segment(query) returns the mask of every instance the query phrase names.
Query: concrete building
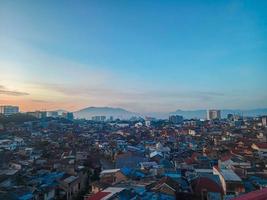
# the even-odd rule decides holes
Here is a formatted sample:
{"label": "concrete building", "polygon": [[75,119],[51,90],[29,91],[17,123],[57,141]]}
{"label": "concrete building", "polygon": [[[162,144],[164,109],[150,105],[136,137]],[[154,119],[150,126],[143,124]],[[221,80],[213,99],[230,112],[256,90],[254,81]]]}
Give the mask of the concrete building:
{"label": "concrete building", "polygon": [[267,126],[267,116],[263,116],[265,117],[262,117],[262,124],[264,127]]}
{"label": "concrete building", "polygon": [[220,169],[217,167],[213,167],[213,174],[218,175],[219,175],[220,180],[223,188],[224,194],[229,195],[237,195],[245,192],[245,189],[242,180],[233,170],[229,169]]}
{"label": "concrete building", "polygon": [[72,112],[64,112],[63,114],[62,112],[62,117],[69,120],[73,120],[74,118],[74,116]]}
{"label": "concrete building", "polygon": [[6,116],[12,115],[17,113],[19,112],[19,108],[18,106],[4,105],[2,106],[0,106],[0,113]]}
{"label": "concrete building", "polygon": [[55,118],[59,117],[59,115],[57,111],[51,111],[47,112],[47,117],[51,117]]}
{"label": "concrete building", "polygon": [[62,191],[63,191],[65,195],[64,194],[64,199],[69,200],[71,200],[75,198],[80,191],[81,189],[81,185],[79,177],[75,176],[70,176],[64,179],[59,182],[60,184],[59,186]]}
{"label": "concrete building", "polygon": [[107,169],[109,170],[105,170],[101,171],[100,176],[101,183],[102,182],[113,184],[123,181],[126,181],[127,179],[127,177],[122,173],[120,169]]}
{"label": "concrete building", "polygon": [[212,109],[214,110],[207,110],[207,119],[210,120],[221,119],[221,111],[220,110],[216,110]]}
{"label": "concrete building", "polygon": [[45,111],[36,111],[34,112],[28,112],[28,114],[35,117],[39,119],[43,119],[47,117],[47,112]]}

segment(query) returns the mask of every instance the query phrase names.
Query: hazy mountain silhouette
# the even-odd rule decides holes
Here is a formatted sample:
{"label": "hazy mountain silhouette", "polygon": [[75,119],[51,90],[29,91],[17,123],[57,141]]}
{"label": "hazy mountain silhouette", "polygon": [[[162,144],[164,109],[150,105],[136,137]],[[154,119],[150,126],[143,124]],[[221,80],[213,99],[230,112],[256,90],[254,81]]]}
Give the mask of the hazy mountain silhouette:
{"label": "hazy mountain silhouette", "polygon": [[[82,119],[82,118],[86,119],[90,119],[94,116],[106,116],[108,119],[111,115],[115,120],[116,118],[123,119],[129,119],[132,117],[142,117],[146,116],[153,117],[161,119],[166,119],[171,115],[180,115],[182,116],[186,119],[192,119],[196,118],[201,119],[205,119],[207,115],[207,110],[203,109],[193,110],[183,110],[179,109],[173,112],[159,112],[143,113],[141,114],[133,112],[127,110],[122,108],[106,107],[89,107],[73,112],[75,117],[76,118]],[[222,109],[221,112],[222,118],[226,118],[228,113],[229,114],[235,114],[245,116],[255,117],[256,116],[267,115],[267,108],[264,108],[260,109],[249,109],[245,110],[237,109]],[[58,110],[56,111],[66,112],[68,112],[64,110]]]}
{"label": "hazy mountain silhouette", "polygon": [[[226,118],[228,114],[235,114],[249,117],[253,117],[263,115],[267,115],[267,108],[262,108],[264,109],[252,109],[248,110],[234,109],[223,109],[221,110],[221,114],[222,118]],[[205,119],[207,115],[207,110],[194,110],[186,111],[178,109],[174,112],[168,113],[171,115],[182,115],[184,118],[189,119],[196,118]]]}
{"label": "hazy mountain silhouette", "polygon": [[121,108],[105,107],[88,107],[86,108],[85,108],[75,112],[74,113],[75,118],[81,118],[90,119],[94,116],[106,116],[108,119],[111,115],[115,120],[116,118],[123,119],[128,119],[135,116],[139,116],[138,114],[131,112]]}

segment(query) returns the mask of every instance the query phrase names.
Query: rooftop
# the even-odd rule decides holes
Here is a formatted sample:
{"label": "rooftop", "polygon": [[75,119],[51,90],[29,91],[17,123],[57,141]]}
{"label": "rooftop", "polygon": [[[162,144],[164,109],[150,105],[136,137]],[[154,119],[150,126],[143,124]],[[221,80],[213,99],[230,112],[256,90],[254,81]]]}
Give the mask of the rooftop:
{"label": "rooftop", "polygon": [[70,183],[78,179],[78,177],[72,176],[69,177],[63,180],[65,181],[63,182]]}
{"label": "rooftop", "polygon": [[228,169],[221,169],[220,171],[222,175],[226,181],[242,181],[240,177],[233,171]]}
{"label": "rooftop", "polygon": [[115,173],[121,170],[119,169],[109,169],[101,171],[101,174],[104,174]]}
{"label": "rooftop", "polygon": [[110,187],[106,189],[93,195],[92,196],[87,198],[86,200],[106,200],[113,196],[115,194],[120,192],[124,190],[126,188],[114,187]]}
{"label": "rooftop", "polygon": [[251,192],[240,196],[233,199],[231,200],[266,200],[267,198],[267,188],[264,188],[264,189]]}

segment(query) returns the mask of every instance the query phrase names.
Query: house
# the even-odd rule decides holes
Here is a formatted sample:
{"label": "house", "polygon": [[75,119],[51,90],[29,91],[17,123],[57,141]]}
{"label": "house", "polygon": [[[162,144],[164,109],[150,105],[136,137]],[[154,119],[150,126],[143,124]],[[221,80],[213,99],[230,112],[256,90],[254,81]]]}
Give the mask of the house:
{"label": "house", "polygon": [[126,181],[127,179],[127,177],[122,173],[120,169],[107,169],[109,170],[105,170],[101,171],[100,176],[100,181],[103,182],[107,183],[114,184],[118,183],[122,181]]}
{"label": "house", "polygon": [[232,199],[233,200],[266,200],[267,198],[267,188],[266,188],[259,190],[255,191],[245,194],[244,194]]}
{"label": "house", "polygon": [[253,148],[251,149],[253,149],[260,152],[266,153],[267,151],[267,143],[253,143],[251,147]]}
{"label": "house", "polygon": [[179,193],[180,189],[180,186],[178,182],[173,179],[169,177],[163,177],[163,178],[156,182],[157,183],[152,184],[151,191],[165,194],[170,195],[175,197],[178,191]]}
{"label": "house", "polygon": [[121,172],[128,178],[132,179],[137,180],[141,179],[145,177],[145,175],[142,171],[130,168],[125,167],[121,169]]}
{"label": "house", "polygon": [[266,135],[263,133],[261,132],[257,134],[257,139],[262,142],[266,142],[267,140],[266,139]]}
{"label": "house", "polygon": [[[213,192],[219,194],[220,199],[222,199],[224,192],[221,184],[220,179],[218,175],[208,174],[201,174],[193,179],[191,182],[191,186],[195,194],[201,199],[208,199],[208,196],[214,196]],[[210,194],[211,193],[213,194]]]}
{"label": "house", "polygon": [[23,146],[25,143],[24,144],[24,139],[19,137],[15,137],[14,139],[14,143],[15,143],[17,147]]}
{"label": "house", "polygon": [[52,200],[56,198],[56,189],[58,189],[54,186],[44,186],[46,187],[41,187],[40,194],[38,197],[38,199],[48,200]]}
{"label": "house", "polygon": [[70,175],[66,178],[62,179],[59,186],[62,192],[61,192],[66,200],[71,200],[79,193],[81,189],[81,185],[79,177]]}
{"label": "house", "polygon": [[236,167],[245,168],[243,169],[251,168],[251,163],[245,160],[246,159],[242,159],[239,157],[234,157],[234,156],[226,160],[219,160],[219,162],[218,163],[220,168],[230,168],[230,169],[234,167]]}
{"label": "house", "polygon": [[170,153],[171,149],[167,146],[163,146],[159,141],[155,146],[150,146],[149,149],[151,153],[156,152],[157,152],[161,153],[163,157],[168,157]]}
{"label": "house", "polygon": [[109,187],[104,190],[96,193],[91,196],[85,197],[84,200],[108,200],[113,198],[117,195],[125,190],[125,188],[115,187]]}
{"label": "house", "polygon": [[116,155],[115,162],[115,167],[117,168],[121,168],[126,167],[133,168],[137,167],[140,162],[146,162],[147,160],[147,159],[142,152],[139,151],[135,152],[131,151],[127,151],[127,152],[120,154]]}
{"label": "house", "polygon": [[248,178],[248,182],[249,180],[250,182],[254,187],[254,188],[261,189],[267,187],[267,178],[258,176],[251,176]]}
{"label": "house", "polygon": [[213,172],[215,175],[219,175],[220,180],[223,188],[224,194],[228,194],[237,195],[245,191],[244,184],[243,186],[242,180],[233,170],[229,169],[221,169],[216,166],[213,167]]}
{"label": "house", "polygon": [[110,186],[111,186],[111,184],[103,182],[97,181],[95,181],[91,183],[91,192],[94,194],[103,190]]}
{"label": "house", "polygon": [[1,148],[12,151],[16,149],[17,148],[17,144],[11,140],[9,139],[4,139],[0,140],[0,150]]}
{"label": "house", "polygon": [[155,162],[159,163],[162,158],[163,158],[163,154],[161,152],[157,151],[152,151],[154,152],[151,152],[149,156],[151,160],[151,161],[155,161]]}
{"label": "house", "polygon": [[139,163],[141,171],[142,170],[146,170],[157,167],[159,165],[155,162],[153,161],[151,162],[141,162]]}

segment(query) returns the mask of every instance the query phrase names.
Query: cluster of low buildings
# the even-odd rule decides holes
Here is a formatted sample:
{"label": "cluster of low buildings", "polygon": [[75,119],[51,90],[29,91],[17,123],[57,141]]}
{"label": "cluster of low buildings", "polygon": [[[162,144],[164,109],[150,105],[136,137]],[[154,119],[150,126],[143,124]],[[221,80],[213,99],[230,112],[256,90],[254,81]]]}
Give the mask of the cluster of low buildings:
{"label": "cluster of low buildings", "polygon": [[40,119],[36,118],[36,120],[24,122],[11,122],[1,125],[4,127],[0,131],[0,199],[16,199],[27,200],[36,199],[40,200],[63,199],[70,200],[83,197],[88,192],[90,181],[100,172],[100,163],[97,159],[97,157],[92,151],[90,140],[79,136],[83,131],[80,125],[64,118],[44,118]]}
{"label": "cluster of low buildings", "polygon": [[226,119],[221,119],[214,111],[210,113],[212,120],[186,120],[178,116],[174,116],[167,120],[158,120],[151,118],[135,118],[131,120],[111,120],[107,121],[99,120],[76,120],[53,116],[38,118],[29,121],[7,122],[1,124],[0,137],[0,199],[43,200],[62,199],[73,200],[77,199],[90,200],[137,199],[164,199],[168,200],[177,199],[198,199],[213,200],[255,198],[260,195],[266,199],[267,175],[267,137],[266,117],[252,117],[230,116]]}

